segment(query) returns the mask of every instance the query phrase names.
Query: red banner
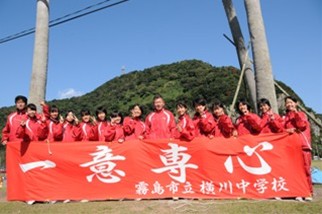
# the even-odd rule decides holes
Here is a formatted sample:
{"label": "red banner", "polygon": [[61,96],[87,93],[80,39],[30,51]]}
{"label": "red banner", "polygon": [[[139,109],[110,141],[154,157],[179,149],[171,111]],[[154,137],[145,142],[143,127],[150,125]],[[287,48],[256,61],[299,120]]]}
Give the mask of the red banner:
{"label": "red banner", "polygon": [[229,139],[221,138],[210,139],[204,138],[197,138],[191,142],[186,142],[175,140],[140,140],[127,141],[122,144],[115,142],[110,143],[98,142],[52,143],[35,142],[27,143],[14,142],[7,145],[7,175],[8,181],[7,200],[33,200],[41,201],[50,200],[80,200],[84,199],[91,200],[150,198],[169,198],[173,197],[186,198],[261,198],[309,196],[310,194],[303,166],[300,138],[297,134],[290,135],[283,133],[281,134],[270,134],[255,136],[244,136]]}

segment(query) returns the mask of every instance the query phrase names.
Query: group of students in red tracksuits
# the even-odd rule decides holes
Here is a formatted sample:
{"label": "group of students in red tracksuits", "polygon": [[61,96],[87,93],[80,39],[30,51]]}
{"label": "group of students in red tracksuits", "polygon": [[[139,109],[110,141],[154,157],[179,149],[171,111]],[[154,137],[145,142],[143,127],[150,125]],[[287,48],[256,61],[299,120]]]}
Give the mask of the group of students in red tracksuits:
{"label": "group of students in red tracksuits", "polygon": [[297,100],[293,97],[286,97],[285,101],[286,115],[282,117],[272,111],[269,100],[263,98],[258,101],[258,108],[261,112],[259,116],[251,111],[251,107],[245,99],[238,100],[236,107],[239,116],[234,124],[231,118],[225,114],[224,105],[218,101],[214,102],[209,111],[206,100],[202,98],[194,99],[193,104],[195,111],[195,115],[191,118],[188,113],[188,108],[186,104],[182,102],[177,102],[176,109],[178,117],[176,122],[173,113],[165,108],[165,101],[161,95],[155,95],[153,102],[154,111],[148,114],[144,121],[142,117],[143,111],[141,106],[137,104],[130,107],[130,115],[124,118],[120,112],[112,112],[109,116],[109,121],[106,109],[102,107],[96,109],[95,117],[91,115],[90,111],[85,109],[81,111],[81,121],[78,120],[73,111],[68,111],[63,118],[61,115],[58,107],[54,105],[50,106],[45,103],[41,103],[43,113],[38,115],[35,103],[27,104],[27,98],[23,96],[18,96],[15,98],[16,110],[8,116],[6,124],[2,131],[2,144],[4,145],[11,141],[38,141],[61,142],[94,141],[101,141],[122,143],[125,141],[135,139],[167,139],[172,138],[184,141],[190,141],[197,137],[205,136],[210,138],[219,137],[236,137],[247,134],[256,135],[263,133],[274,133],[287,132],[291,134],[296,132],[301,134],[303,139],[302,150],[308,182],[313,193],[310,170],[311,160],[311,141],[310,124],[305,113],[297,110]]}

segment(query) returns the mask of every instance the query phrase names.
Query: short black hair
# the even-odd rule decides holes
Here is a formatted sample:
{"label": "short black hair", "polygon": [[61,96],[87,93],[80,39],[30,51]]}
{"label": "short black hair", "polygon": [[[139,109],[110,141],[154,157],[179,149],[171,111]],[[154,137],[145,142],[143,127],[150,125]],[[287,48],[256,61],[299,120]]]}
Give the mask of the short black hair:
{"label": "short black hair", "polygon": [[136,106],[137,107],[139,108],[141,112],[141,117],[143,115],[144,111],[143,107],[137,103],[135,104],[134,104],[129,107],[129,111],[133,110]]}
{"label": "short black hair", "polygon": [[179,102],[176,104],[176,108],[180,107],[184,107],[184,108],[188,109],[187,105],[183,102]]}
{"label": "short black hair", "polygon": [[49,108],[49,112],[58,112],[59,114],[59,108],[55,105],[51,105]]}
{"label": "short black hair", "polygon": [[286,102],[287,99],[291,99],[293,102],[297,103],[298,101],[295,97],[289,96],[288,96],[284,98],[284,102]]}
{"label": "short black hair", "polygon": [[161,94],[155,94],[155,96],[153,98],[153,102],[157,99],[161,98],[163,101],[164,99]]}
{"label": "short black hair", "polygon": [[110,115],[111,118],[121,117],[121,124],[123,121],[123,116],[121,112],[117,111],[113,111]]}
{"label": "short black hair", "polygon": [[106,117],[107,116],[107,112],[105,108],[103,107],[98,107],[95,112],[95,116],[96,114],[97,118],[100,113],[105,113]]}
{"label": "short black hair", "polygon": [[199,105],[206,106],[207,105],[207,101],[203,98],[196,98],[193,102],[193,107],[195,107]]}
{"label": "short black hair", "polygon": [[271,109],[271,105],[268,99],[264,98],[261,98],[258,102],[257,107],[258,105],[258,108],[259,110],[261,105],[265,105],[265,104],[269,106]]}
{"label": "short black hair", "polygon": [[212,105],[211,110],[214,111],[214,109],[218,108],[219,107],[224,109],[224,107],[223,103],[218,100],[216,100]]}
{"label": "short black hair", "polygon": [[74,111],[72,110],[67,110],[66,114],[65,115],[65,119],[67,117],[69,113],[75,114],[74,113]]}
{"label": "short black hair", "polygon": [[37,108],[35,104],[31,103],[27,105],[27,110],[28,108],[32,110],[37,111]]}
{"label": "short black hair", "polygon": [[21,95],[19,95],[15,97],[15,103],[16,103],[20,100],[22,100],[26,105],[28,101],[28,100],[25,96]]}
{"label": "short black hair", "polygon": [[81,117],[88,115],[91,115],[90,111],[87,109],[82,109],[80,113],[81,115]]}
{"label": "short black hair", "polygon": [[239,109],[239,105],[241,102],[244,106],[245,104],[250,112],[251,108],[252,110],[251,106],[245,98],[242,98],[238,100],[236,104],[236,108],[237,112],[241,115],[243,115],[243,111],[242,113]]}

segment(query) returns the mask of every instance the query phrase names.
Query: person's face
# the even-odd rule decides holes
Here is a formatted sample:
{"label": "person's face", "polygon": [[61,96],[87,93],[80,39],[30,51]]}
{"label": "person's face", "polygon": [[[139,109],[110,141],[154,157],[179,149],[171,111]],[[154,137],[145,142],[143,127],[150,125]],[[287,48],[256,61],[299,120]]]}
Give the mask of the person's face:
{"label": "person's face", "polygon": [[85,115],[83,116],[82,117],[82,121],[86,123],[90,121],[91,116],[89,115]]}
{"label": "person's face", "polygon": [[57,119],[59,115],[58,111],[51,111],[50,113],[50,117],[54,119]]}
{"label": "person's face", "polygon": [[66,120],[69,122],[73,122],[74,120],[74,116],[73,112],[69,112],[66,117]]}
{"label": "person's face", "polygon": [[21,111],[21,110],[25,109],[26,105],[26,103],[22,100],[18,100],[16,103],[16,108]]}
{"label": "person's face", "polygon": [[201,114],[202,113],[205,111],[206,106],[200,105],[201,104],[195,106],[195,111]]}
{"label": "person's face", "polygon": [[136,117],[140,117],[142,113],[141,109],[137,106],[135,106],[131,111],[133,117],[135,118]]}
{"label": "person's face", "polygon": [[260,104],[260,111],[263,113],[265,113],[269,111],[270,110],[270,106],[266,104]]}
{"label": "person's face", "polygon": [[178,106],[177,108],[177,112],[179,116],[181,116],[185,114],[187,110],[186,108],[182,106]]}
{"label": "person's face", "polygon": [[297,103],[290,99],[286,99],[285,104],[285,108],[289,111],[295,111],[297,106]]}
{"label": "person's face", "polygon": [[159,99],[155,99],[154,102],[154,108],[158,111],[162,110],[164,108],[165,104],[164,100],[161,98],[157,98]]}
{"label": "person's face", "polygon": [[27,115],[31,118],[35,117],[36,115],[36,110],[33,110],[29,108],[27,108]]}
{"label": "person's face", "polygon": [[101,113],[97,113],[99,114],[97,115],[99,120],[102,121],[104,121],[106,117],[106,114],[103,112],[99,112]]}
{"label": "person's face", "polygon": [[219,117],[223,115],[224,113],[224,109],[219,106],[218,106],[214,108],[213,112],[216,117]]}
{"label": "person's face", "polygon": [[118,117],[111,118],[111,123],[116,124],[120,124],[121,122],[121,117],[120,116],[116,116]]}
{"label": "person's face", "polygon": [[239,103],[238,107],[241,113],[242,112],[243,114],[247,114],[249,111],[247,105],[242,103]]}

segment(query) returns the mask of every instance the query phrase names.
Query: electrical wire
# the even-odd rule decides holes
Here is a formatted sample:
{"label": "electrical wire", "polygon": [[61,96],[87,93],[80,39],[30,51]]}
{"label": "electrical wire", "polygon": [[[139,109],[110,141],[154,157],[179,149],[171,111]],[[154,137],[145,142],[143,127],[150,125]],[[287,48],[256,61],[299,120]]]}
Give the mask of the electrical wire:
{"label": "electrical wire", "polygon": [[[88,10],[111,1],[112,0],[106,0],[96,4],[88,6],[88,7],[82,9],[66,15],[53,20],[49,22],[49,27],[52,27],[68,22],[82,17],[108,8],[124,3],[131,0],[124,0],[120,1],[107,5],[101,7],[87,12],[83,12]],[[24,30],[18,33],[13,34],[4,38],[0,39],[0,44],[14,40],[31,34],[35,33],[35,28],[29,28],[31,29]]]}

